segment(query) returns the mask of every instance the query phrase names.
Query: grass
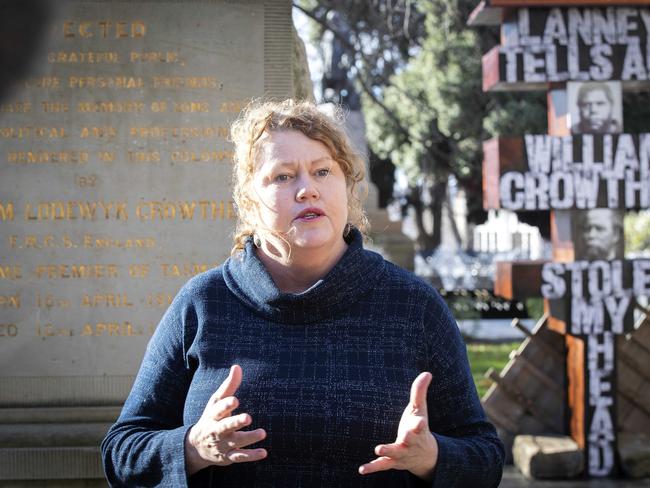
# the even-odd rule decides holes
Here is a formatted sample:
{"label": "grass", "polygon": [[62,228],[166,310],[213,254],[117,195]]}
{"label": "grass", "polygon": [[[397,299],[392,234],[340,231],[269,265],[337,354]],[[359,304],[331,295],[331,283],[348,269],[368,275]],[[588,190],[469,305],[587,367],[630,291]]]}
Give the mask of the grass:
{"label": "grass", "polygon": [[493,367],[497,372],[501,370],[508,361],[510,352],[519,346],[518,342],[497,344],[487,343],[471,343],[467,345],[467,349],[472,373],[476,387],[480,397],[482,398],[492,382],[484,377],[485,372]]}

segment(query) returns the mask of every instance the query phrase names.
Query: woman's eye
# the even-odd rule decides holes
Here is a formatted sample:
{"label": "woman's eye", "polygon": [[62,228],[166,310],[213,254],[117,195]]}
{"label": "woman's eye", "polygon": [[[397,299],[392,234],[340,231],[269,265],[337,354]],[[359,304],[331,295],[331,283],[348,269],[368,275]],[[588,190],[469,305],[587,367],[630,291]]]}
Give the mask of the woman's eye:
{"label": "woman's eye", "polygon": [[274,179],[274,181],[279,182],[283,182],[289,180],[291,176],[287,174],[279,174],[281,175],[277,175]]}
{"label": "woman's eye", "polygon": [[325,177],[329,175],[330,171],[329,169],[321,169],[317,171],[317,175],[321,177]]}

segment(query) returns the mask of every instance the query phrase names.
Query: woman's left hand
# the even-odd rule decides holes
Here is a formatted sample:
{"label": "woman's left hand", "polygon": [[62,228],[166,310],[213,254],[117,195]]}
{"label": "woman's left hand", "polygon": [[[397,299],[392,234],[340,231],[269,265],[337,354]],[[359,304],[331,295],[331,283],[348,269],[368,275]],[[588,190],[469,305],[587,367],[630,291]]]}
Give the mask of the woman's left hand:
{"label": "woman's left hand", "polygon": [[410,401],[403,413],[398,428],[397,438],[394,443],[376,445],[375,454],[379,457],[368,463],[360,466],[359,473],[363,475],[391,469],[407,470],[422,479],[431,480],[438,457],[438,443],[429,429],[426,398],[427,390],[432,378],[431,373],[423,372],[415,379],[411,387],[410,396]]}

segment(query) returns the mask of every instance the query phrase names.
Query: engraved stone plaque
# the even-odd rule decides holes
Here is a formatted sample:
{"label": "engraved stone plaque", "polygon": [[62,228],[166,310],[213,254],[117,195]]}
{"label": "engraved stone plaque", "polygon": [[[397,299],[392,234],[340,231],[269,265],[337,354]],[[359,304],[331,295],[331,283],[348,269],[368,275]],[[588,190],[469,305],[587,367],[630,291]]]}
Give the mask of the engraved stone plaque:
{"label": "engraved stone plaque", "polygon": [[220,264],[230,253],[234,216],[231,194],[232,145],[228,140],[229,125],[247,100],[264,95],[291,96],[291,28],[289,1],[222,1],[72,1],[39,3],[37,41],[24,60],[25,68],[0,95],[0,407],[117,404],[126,397],[150,336],[175,293],[191,276]]}

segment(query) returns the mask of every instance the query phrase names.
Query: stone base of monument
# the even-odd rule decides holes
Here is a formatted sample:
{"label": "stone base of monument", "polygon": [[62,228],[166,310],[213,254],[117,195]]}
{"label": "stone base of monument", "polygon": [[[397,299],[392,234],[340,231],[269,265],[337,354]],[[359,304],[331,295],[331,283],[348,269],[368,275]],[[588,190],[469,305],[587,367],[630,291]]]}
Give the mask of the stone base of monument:
{"label": "stone base of monument", "polygon": [[108,487],[106,479],[88,480],[73,480],[68,479],[64,480],[39,480],[7,481],[0,481],[0,488],[104,488]]}
{"label": "stone base of monument", "polygon": [[637,433],[623,433],[619,434],[618,445],[618,450],[620,458],[621,470],[626,477],[633,478],[645,478],[650,477],[650,435]]}
{"label": "stone base of monument", "polygon": [[57,407],[53,408],[8,408],[0,409],[2,421],[0,427],[0,487],[49,487],[49,488],[106,486],[102,465],[99,446],[106,432],[119,414],[120,407]]}
{"label": "stone base of monument", "polygon": [[406,269],[413,271],[414,267],[414,258],[415,254],[413,241],[402,233],[402,221],[395,222],[390,220],[386,209],[379,208],[376,204],[377,200],[377,190],[371,183],[369,191],[366,207],[367,216],[370,222],[370,230],[371,242],[366,245],[367,248],[379,253],[388,260]]}
{"label": "stone base of monument", "polygon": [[528,478],[545,479],[564,479],[576,477],[582,473],[584,468],[584,453],[570,437],[562,436],[544,436],[520,435],[515,437],[513,448],[513,457],[515,466]]}

